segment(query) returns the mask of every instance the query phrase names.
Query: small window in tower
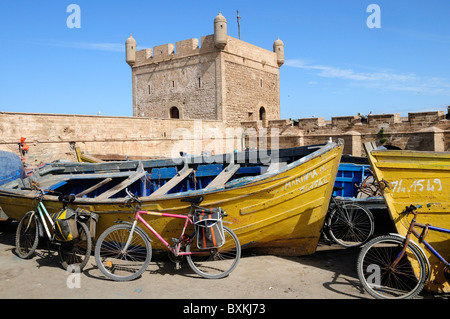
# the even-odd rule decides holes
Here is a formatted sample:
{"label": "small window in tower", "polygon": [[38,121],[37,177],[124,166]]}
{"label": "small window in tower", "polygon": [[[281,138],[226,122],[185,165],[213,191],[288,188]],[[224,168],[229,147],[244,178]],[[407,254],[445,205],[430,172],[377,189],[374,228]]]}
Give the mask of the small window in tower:
{"label": "small window in tower", "polygon": [[151,94],[151,86],[149,83],[148,88],[148,94]]}
{"label": "small window in tower", "polygon": [[175,83],[176,82],[172,81],[172,87],[175,87]]}
{"label": "small window in tower", "polygon": [[173,106],[172,108],[171,106],[170,113],[170,118],[174,119],[178,119],[180,118],[179,115],[179,111],[177,107]]}
{"label": "small window in tower", "polygon": [[201,77],[198,77],[198,87],[201,88]]}
{"label": "small window in tower", "polygon": [[263,85],[263,81],[264,80],[260,79],[260,86],[262,89]]}
{"label": "small window in tower", "polygon": [[261,107],[259,111],[259,120],[264,121],[266,118],[266,112],[264,107]]}

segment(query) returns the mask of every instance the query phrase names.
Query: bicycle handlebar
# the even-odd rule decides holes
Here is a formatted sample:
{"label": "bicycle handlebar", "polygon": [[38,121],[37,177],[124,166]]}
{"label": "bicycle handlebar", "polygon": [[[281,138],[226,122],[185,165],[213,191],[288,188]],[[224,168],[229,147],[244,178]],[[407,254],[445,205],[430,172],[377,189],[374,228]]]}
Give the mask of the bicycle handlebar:
{"label": "bicycle handlebar", "polygon": [[406,206],[405,209],[406,210],[403,210],[400,214],[405,214],[414,213],[412,214],[417,215],[417,208],[419,208],[414,205],[412,203],[410,206]]}
{"label": "bicycle handlebar", "polygon": [[129,188],[126,188],[125,191],[127,194],[129,198],[127,201],[127,202],[132,201],[136,202],[140,205],[142,205],[142,201],[138,198],[138,196],[132,193],[127,189]]}

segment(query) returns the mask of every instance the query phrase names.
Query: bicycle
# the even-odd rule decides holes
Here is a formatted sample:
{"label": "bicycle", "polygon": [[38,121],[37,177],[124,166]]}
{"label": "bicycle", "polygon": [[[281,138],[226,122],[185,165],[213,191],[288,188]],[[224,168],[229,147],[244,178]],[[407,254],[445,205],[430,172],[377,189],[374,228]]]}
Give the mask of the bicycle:
{"label": "bicycle", "polygon": [[[196,248],[193,244],[195,238],[200,238],[198,227],[194,227],[193,232],[189,235],[185,234],[189,224],[195,225],[195,218],[203,216],[208,221],[208,215],[211,209],[197,206],[203,200],[202,196],[181,200],[191,204],[190,209],[187,215],[181,214],[180,215],[141,210],[142,201],[126,190],[130,198],[129,202],[135,202],[135,214],[133,222],[123,221],[118,221],[99,236],[95,250],[95,259],[98,267],[105,276],[116,281],[126,281],[135,279],[143,274],[151,261],[152,253],[151,240],[145,231],[136,224],[140,222],[168,248],[170,260],[176,263],[176,269],[180,269],[179,264],[185,256],[189,265],[197,274],[205,278],[214,279],[223,278],[232,272],[240,261],[241,247],[238,239],[234,232],[221,224],[221,217],[226,216],[221,209],[220,224],[223,229],[223,244],[219,247],[198,248],[199,241]],[[164,238],[147,223],[141,215],[150,215],[160,217],[180,218],[185,220],[181,235],[177,238],[172,238],[174,244],[170,245]],[[220,222],[216,220],[212,224]]]}
{"label": "bicycle", "polygon": [[355,184],[355,185],[358,190],[358,192],[356,198],[361,199],[365,199],[365,198],[382,196],[381,190],[380,188],[380,184],[375,177],[371,169],[367,168],[365,170],[365,174],[366,176],[364,180],[359,185]]}
{"label": "bicycle", "polygon": [[[401,299],[414,298],[420,293],[430,276],[430,263],[422,248],[410,238],[412,233],[418,239],[419,243],[423,243],[427,250],[439,259],[444,265],[444,273],[446,280],[450,282],[450,263],[443,257],[424,239],[429,230],[450,234],[450,230],[448,229],[423,224],[416,222],[417,214],[417,209],[414,205],[410,205],[401,213],[406,214],[412,213],[413,217],[410,223],[406,236],[395,234],[381,236],[370,241],[361,251],[358,257],[357,264],[357,270],[358,276],[365,290],[372,296],[379,299]],[[421,235],[416,231],[416,226],[423,229]]]}
{"label": "bicycle", "polygon": [[28,212],[23,216],[19,222],[16,233],[16,252],[19,257],[23,259],[29,259],[34,255],[39,243],[39,238],[46,236],[50,243],[56,244],[58,248],[58,254],[62,267],[67,270],[70,265],[77,265],[82,270],[86,265],[91,254],[92,240],[89,229],[86,224],[87,216],[80,214],[76,210],[74,218],[77,236],[63,239],[56,235],[60,234],[55,216],[71,210],[67,208],[68,204],[74,201],[75,195],[61,195],[57,198],[64,204],[62,210],[58,213],[50,215],[47,210],[43,202],[43,199],[46,191],[40,189],[37,197],[38,203],[36,209]]}
{"label": "bicycle", "polygon": [[[367,208],[353,202],[348,203],[338,200],[336,196],[332,196],[324,226],[324,235],[327,240],[327,233],[334,242],[346,248],[359,247],[369,240],[374,231],[374,219],[372,213]],[[343,189],[343,187],[334,187],[334,191],[338,191]]]}

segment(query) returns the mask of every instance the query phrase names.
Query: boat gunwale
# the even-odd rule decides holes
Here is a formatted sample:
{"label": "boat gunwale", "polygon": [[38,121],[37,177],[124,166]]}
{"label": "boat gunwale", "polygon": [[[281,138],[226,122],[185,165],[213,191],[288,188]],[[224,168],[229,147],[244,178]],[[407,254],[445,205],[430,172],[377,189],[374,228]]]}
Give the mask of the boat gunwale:
{"label": "boat gunwale", "polygon": [[440,157],[446,158],[450,158],[450,152],[442,152],[428,151],[406,150],[399,150],[377,149],[372,149],[371,152],[373,156],[377,156],[377,155],[389,157],[389,158],[396,157],[412,157],[419,158],[423,157],[428,158],[437,158],[435,157],[442,158]]}

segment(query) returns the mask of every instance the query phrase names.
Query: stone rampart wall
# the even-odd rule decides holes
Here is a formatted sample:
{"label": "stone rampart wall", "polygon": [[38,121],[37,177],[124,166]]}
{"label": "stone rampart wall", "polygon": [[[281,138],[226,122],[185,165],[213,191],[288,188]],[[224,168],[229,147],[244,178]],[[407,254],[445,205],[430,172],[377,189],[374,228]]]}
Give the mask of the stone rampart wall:
{"label": "stone rampart wall", "polygon": [[241,146],[240,133],[220,121],[180,120],[122,117],[19,113],[0,112],[0,150],[10,151],[19,154],[18,145],[21,137],[25,137],[30,150],[26,155],[27,163],[34,165],[59,159],[76,160],[74,146],[80,147],[81,151],[87,154],[118,155],[130,155],[152,157],[160,157],[179,156],[180,151],[193,154],[199,154],[204,150],[218,152],[231,151]]}
{"label": "stone rampart wall", "polygon": [[353,116],[333,117],[328,122],[323,118],[303,118],[295,120],[261,121],[249,121],[245,122],[246,127],[264,127],[268,129],[277,128],[280,132],[280,145],[305,145],[323,143],[331,139],[343,138],[345,143],[344,153],[359,156],[364,155],[362,144],[371,141],[376,141],[380,145],[386,145],[406,150],[435,151],[450,151],[450,115],[440,111],[426,112],[409,113],[407,117],[403,118],[398,114],[390,114],[370,115],[364,119],[357,115]]}
{"label": "stone rampart wall", "polygon": [[370,115],[366,120],[356,116],[334,117],[329,121],[319,118],[312,118],[293,120],[246,121],[234,126],[221,121],[200,120],[157,119],[138,117],[120,117],[0,112],[0,149],[18,153],[18,145],[21,137],[25,137],[30,149],[26,157],[29,164],[34,165],[59,159],[76,160],[74,146],[78,146],[85,154],[120,155],[155,157],[161,156],[165,157],[178,156],[180,151],[199,155],[203,150],[217,154],[247,147],[254,148],[278,147],[282,148],[324,143],[331,139],[344,138],[344,153],[357,156],[364,155],[362,144],[369,141],[404,149],[427,151],[450,151],[450,116],[442,111],[433,112],[409,113],[408,118],[402,118],[397,114]]}

